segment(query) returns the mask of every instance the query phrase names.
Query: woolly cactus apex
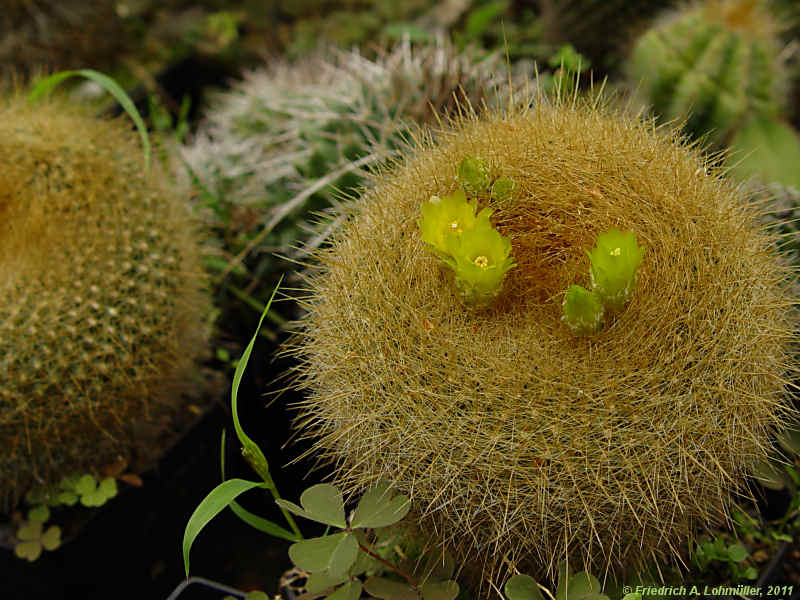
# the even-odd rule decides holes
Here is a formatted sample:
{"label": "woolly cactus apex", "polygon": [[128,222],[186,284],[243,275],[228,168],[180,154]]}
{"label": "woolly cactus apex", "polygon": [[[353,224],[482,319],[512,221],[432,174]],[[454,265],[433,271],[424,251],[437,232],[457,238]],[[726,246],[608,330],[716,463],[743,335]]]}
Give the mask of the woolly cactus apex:
{"label": "woolly cactus apex", "polygon": [[73,105],[54,99],[31,105],[21,96],[0,100],[0,398],[0,511],[11,507],[32,482],[58,481],[65,472],[100,468],[123,457],[145,459],[154,455],[152,435],[146,433],[180,406],[181,394],[195,370],[193,360],[203,351],[207,327],[204,322],[209,307],[199,255],[201,250],[196,226],[179,190],[169,187],[163,173],[153,164],[149,177],[141,173],[141,146],[127,123],[99,121]]}
{"label": "woolly cactus apex", "polygon": [[[534,98],[522,108],[459,119],[435,138],[421,138],[413,154],[382,175],[353,205],[348,222],[333,235],[331,247],[317,251],[319,266],[307,274],[308,293],[303,328],[283,352],[298,357],[295,385],[307,393],[298,406],[302,435],[315,439],[312,453],[335,464],[335,482],[354,495],[380,479],[411,498],[421,531],[453,552],[468,573],[501,586],[507,569],[553,576],[562,558],[597,573],[622,572],[645,560],[674,558],[701,525],[724,520],[751,467],[770,451],[770,436],[787,415],[784,381],[797,371],[789,353],[795,323],[788,308],[794,302],[785,285],[790,270],[780,264],[774,238],[757,226],[758,209],[743,201],[742,190],[711,172],[697,150],[676,134],[593,103],[560,104]],[[516,267],[508,272],[500,294],[481,312],[466,308],[440,259],[429,251],[416,222],[428,198],[455,192],[454,174],[464,156],[482,156],[493,178],[509,177],[517,184],[512,198],[499,201],[479,195],[477,209],[492,208],[492,225],[510,241]],[[610,228],[634,232],[645,251],[629,303],[592,336],[577,336],[561,321],[564,290],[588,277],[586,251]]]}
{"label": "woolly cactus apex", "polygon": [[686,119],[685,130],[697,139],[708,135],[709,142],[718,147],[723,146],[739,124],[751,116],[776,116],[786,104],[788,73],[779,58],[780,48],[778,27],[768,9],[758,0],[708,0],[670,14],[638,40],[632,54],[629,71],[634,83],[641,83],[641,90],[657,116],[665,120]]}

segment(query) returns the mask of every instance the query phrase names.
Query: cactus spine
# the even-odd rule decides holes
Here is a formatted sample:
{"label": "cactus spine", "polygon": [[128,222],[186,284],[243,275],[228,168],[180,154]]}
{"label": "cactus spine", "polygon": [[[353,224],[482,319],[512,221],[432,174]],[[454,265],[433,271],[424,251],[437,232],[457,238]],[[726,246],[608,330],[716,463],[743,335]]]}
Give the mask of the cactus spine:
{"label": "cactus spine", "polygon": [[22,96],[13,96],[0,103],[0,404],[0,510],[10,508],[33,482],[57,482],[66,472],[99,468],[121,456],[129,458],[152,442],[137,434],[137,427],[153,423],[177,407],[207,335],[204,318],[209,306],[199,260],[200,238],[187,207],[157,168],[147,177],[141,173],[141,148],[126,124],[98,120],[58,98],[31,106]]}

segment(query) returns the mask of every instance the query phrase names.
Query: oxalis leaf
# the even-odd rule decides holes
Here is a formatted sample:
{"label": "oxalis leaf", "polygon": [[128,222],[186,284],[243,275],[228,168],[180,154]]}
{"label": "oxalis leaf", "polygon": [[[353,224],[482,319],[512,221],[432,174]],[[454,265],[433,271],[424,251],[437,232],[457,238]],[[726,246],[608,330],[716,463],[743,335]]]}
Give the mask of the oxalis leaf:
{"label": "oxalis leaf", "polygon": [[603,595],[601,586],[598,579],[592,575],[584,571],[570,575],[568,569],[565,564],[561,564],[559,582],[557,589],[556,596],[556,600],[608,600],[607,596]]}
{"label": "oxalis leaf", "polygon": [[316,594],[345,582],[349,579],[349,575],[345,574],[335,577],[332,576],[326,571],[315,573],[311,573],[305,585],[306,591],[311,594]]}
{"label": "oxalis leaf", "polygon": [[319,522],[341,528],[345,528],[346,524],[344,506],[342,494],[335,486],[328,484],[317,484],[304,491],[300,498],[301,507],[289,501],[279,499],[275,500],[280,506],[300,516]]}
{"label": "oxalis leaf", "polygon": [[419,600],[418,594],[410,585],[380,577],[370,577],[365,581],[364,586],[365,590],[373,596],[382,600]]}
{"label": "oxalis leaf", "polygon": [[345,573],[355,562],[358,552],[358,543],[351,533],[343,532],[336,534],[303,540],[292,545],[289,549],[289,557],[297,567],[311,573],[326,571],[333,577],[337,577]]}
{"label": "oxalis leaf", "polygon": [[459,592],[459,585],[452,579],[447,581],[429,581],[422,585],[422,590],[423,600],[455,600]]}
{"label": "oxalis leaf", "polygon": [[352,528],[373,528],[389,526],[399,521],[406,516],[410,509],[410,500],[403,494],[392,499],[388,484],[383,483],[367,491],[360,500],[354,512],[351,524]]}
{"label": "oxalis leaf", "polygon": [[511,577],[506,583],[504,587],[505,594],[509,600],[544,600],[541,592],[536,581],[531,576],[522,574]]}
{"label": "oxalis leaf", "polygon": [[357,600],[361,597],[362,585],[360,581],[350,581],[338,589],[326,598],[328,600]]}
{"label": "oxalis leaf", "polygon": [[207,523],[228,506],[238,495],[257,487],[266,488],[266,483],[245,481],[241,479],[231,479],[220,484],[210,492],[194,511],[187,524],[185,531],[182,546],[185,571],[187,578],[189,573],[189,553],[194,540]]}

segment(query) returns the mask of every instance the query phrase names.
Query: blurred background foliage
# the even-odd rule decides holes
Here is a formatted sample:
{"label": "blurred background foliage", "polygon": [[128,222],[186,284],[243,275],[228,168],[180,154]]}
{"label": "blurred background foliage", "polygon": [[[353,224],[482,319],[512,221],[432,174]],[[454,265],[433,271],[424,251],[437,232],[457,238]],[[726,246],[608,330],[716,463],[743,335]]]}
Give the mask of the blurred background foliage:
{"label": "blurred background foliage", "polygon": [[[278,272],[294,273],[300,266],[274,255],[282,253],[300,261],[305,254],[290,246],[325,242],[319,214],[330,213],[346,194],[357,194],[369,171],[390,158],[415,125],[436,125],[436,114],[458,109],[452,95],[462,93],[477,105],[540,74],[538,85],[550,90],[571,91],[576,81],[580,91],[603,80],[636,108],[647,112],[651,104],[627,69],[638,39],[684,5],[674,0],[407,0],[96,0],[6,0],[0,19],[0,82],[23,81],[60,69],[93,68],[113,76],[129,92],[159,138],[160,156],[192,190],[192,199],[217,236],[217,249],[206,261],[215,276],[218,310],[225,320],[251,330]],[[795,0],[736,0],[743,4],[763,4],[779,24],[776,43],[786,81],[786,108],[778,122],[749,122],[735,141],[736,156],[750,156],[745,175],[762,168],[768,179],[791,186],[791,165],[765,169],[776,155],[797,157],[798,95],[800,8]],[[94,85],[74,79],[71,92],[84,101],[96,101],[101,112],[120,113],[119,108]],[[282,326],[294,314],[277,303],[272,324]],[[259,160],[278,169],[267,175],[252,160],[257,146]],[[325,86],[336,90],[344,102],[325,93]],[[290,107],[293,101],[303,107],[303,117]],[[222,349],[236,353],[238,343]],[[667,120],[676,116],[649,113]]]}

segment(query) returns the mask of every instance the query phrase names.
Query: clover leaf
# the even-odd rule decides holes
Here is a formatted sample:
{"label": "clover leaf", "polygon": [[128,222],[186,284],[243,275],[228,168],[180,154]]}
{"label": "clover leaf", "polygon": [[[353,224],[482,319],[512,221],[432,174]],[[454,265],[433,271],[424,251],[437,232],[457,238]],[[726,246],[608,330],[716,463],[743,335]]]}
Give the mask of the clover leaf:
{"label": "clover leaf", "polygon": [[303,540],[291,545],[289,549],[289,557],[297,567],[310,573],[326,571],[333,577],[337,577],[345,573],[355,563],[358,552],[358,543],[353,535],[347,532]]}
{"label": "clover leaf", "polygon": [[343,498],[341,493],[335,486],[328,484],[318,484],[309,488],[302,493],[300,499],[301,507],[283,499],[276,499],[277,504],[293,513],[318,522],[336,527],[345,528],[346,524]]}
{"label": "clover leaf", "polygon": [[80,479],[76,487],[76,493],[80,495],[80,500],[81,504],[87,507],[97,507],[102,505],[110,499],[117,495],[118,490],[115,478],[105,478],[99,485],[93,476],[89,475],[84,475]]}
{"label": "clover leaf", "polygon": [[57,526],[53,525],[43,532],[43,521],[38,520],[34,520],[24,523],[18,530],[16,536],[19,541],[14,548],[15,555],[19,558],[23,558],[32,562],[38,559],[41,554],[43,549],[51,551],[59,547],[61,542],[61,529]]}
{"label": "clover leaf", "polygon": [[505,594],[508,600],[544,600],[543,596],[536,581],[530,575],[520,574],[511,577],[506,583],[504,587]]}
{"label": "clover leaf", "polygon": [[410,501],[407,496],[402,495],[392,498],[390,493],[388,484],[383,483],[376,486],[364,493],[355,510],[351,522],[351,528],[370,528],[385,527],[393,524],[404,518],[410,509]]}

